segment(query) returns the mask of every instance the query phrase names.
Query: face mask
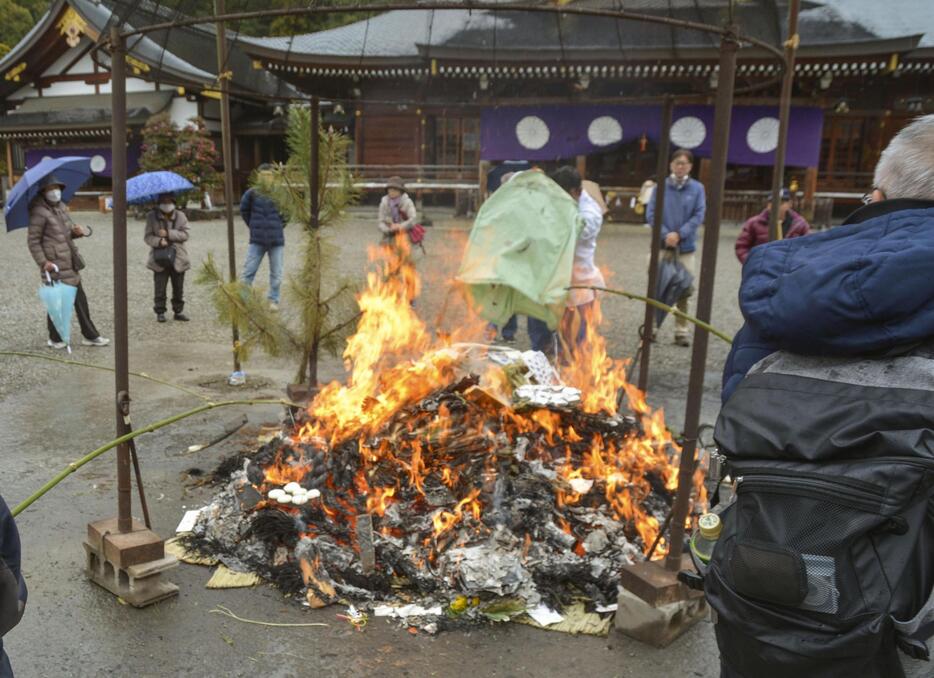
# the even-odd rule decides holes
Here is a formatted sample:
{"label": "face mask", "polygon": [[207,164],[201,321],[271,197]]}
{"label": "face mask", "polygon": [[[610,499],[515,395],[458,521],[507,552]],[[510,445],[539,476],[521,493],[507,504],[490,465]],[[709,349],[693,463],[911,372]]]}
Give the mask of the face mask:
{"label": "face mask", "polygon": [[159,208],[163,213],[168,214],[172,213],[175,209],[175,205],[171,203],[160,203]]}
{"label": "face mask", "polygon": [[62,193],[60,189],[50,189],[44,194],[47,201],[52,204],[56,204],[61,201]]}

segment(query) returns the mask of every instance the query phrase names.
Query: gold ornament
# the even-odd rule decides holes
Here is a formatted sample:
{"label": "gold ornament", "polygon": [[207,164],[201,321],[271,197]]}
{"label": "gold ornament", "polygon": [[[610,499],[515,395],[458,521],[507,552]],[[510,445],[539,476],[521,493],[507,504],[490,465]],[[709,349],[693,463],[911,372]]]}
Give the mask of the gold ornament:
{"label": "gold ornament", "polygon": [[60,31],[61,35],[65,36],[66,42],[72,48],[77,47],[81,39],[82,34],[86,33],[87,23],[72,7],[69,7],[64,14],[56,26]]}

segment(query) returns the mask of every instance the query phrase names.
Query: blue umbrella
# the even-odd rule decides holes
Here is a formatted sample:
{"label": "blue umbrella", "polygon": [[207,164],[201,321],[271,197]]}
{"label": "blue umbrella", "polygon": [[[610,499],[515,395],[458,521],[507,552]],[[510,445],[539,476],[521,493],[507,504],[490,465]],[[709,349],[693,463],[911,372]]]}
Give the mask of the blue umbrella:
{"label": "blue umbrella", "polygon": [[29,220],[29,205],[38,194],[40,181],[51,173],[63,183],[62,198],[64,202],[70,201],[79,187],[85,183],[91,175],[90,158],[79,156],[68,156],[56,158],[46,158],[25,172],[9,193],[4,208],[7,232],[28,226]]}
{"label": "blue umbrella", "polygon": [[40,286],[39,295],[46,307],[48,313],[62,341],[68,345],[68,352],[71,353],[70,342],[70,325],[77,291],[77,287],[65,284],[59,281],[52,281],[50,275],[46,272],[46,283]]}
{"label": "blue umbrella", "polygon": [[155,202],[161,194],[170,193],[175,195],[194,190],[194,186],[185,178],[171,171],[155,171],[144,173],[132,178],[127,181],[127,200],[129,204],[144,204]]}

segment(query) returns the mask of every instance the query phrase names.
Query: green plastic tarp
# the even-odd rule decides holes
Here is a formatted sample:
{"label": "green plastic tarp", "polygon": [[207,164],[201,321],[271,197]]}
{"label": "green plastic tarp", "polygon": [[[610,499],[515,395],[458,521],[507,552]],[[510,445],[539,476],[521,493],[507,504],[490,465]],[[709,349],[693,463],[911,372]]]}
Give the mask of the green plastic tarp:
{"label": "green plastic tarp", "polygon": [[457,277],[459,281],[465,283],[482,317],[498,325],[504,325],[513,314],[520,314],[542,319],[552,329],[556,328],[565,306],[572,274],[575,246],[582,224],[576,201],[556,183],[541,172],[525,171],[515,176],[491,195],[481,208],[475,220]]}

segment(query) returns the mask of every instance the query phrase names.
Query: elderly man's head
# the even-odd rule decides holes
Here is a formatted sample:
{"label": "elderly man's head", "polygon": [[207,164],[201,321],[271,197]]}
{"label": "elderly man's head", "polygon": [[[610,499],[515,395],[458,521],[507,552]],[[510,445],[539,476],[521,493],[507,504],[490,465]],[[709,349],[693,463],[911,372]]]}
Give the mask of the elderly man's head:
{"label": "elderly man's head", "polygon": [[902,198],[926,200],[934,200],[934,115],[927,115],[918,118],[900,131],[892,140],[882,154],[875,170],[873,200],[894,199]]}

